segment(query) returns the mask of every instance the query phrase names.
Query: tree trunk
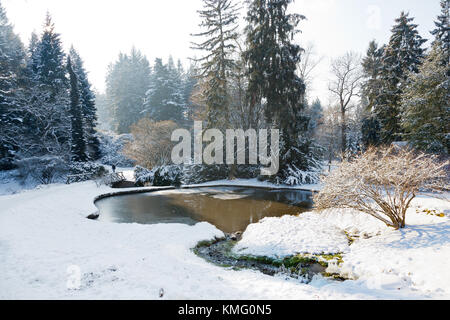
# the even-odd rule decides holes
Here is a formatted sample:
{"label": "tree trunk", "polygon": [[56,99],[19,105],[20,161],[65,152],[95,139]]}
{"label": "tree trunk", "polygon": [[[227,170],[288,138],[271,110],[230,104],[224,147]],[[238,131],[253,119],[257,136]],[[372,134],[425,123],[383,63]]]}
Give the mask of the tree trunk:
{"label": "tree trunk", "polygon": [[346,124],[346,115],[345,110],[342,110],[341,115],[342,119],[341,134],[341,141],[342,145],[341,148],[343,159],[345,156],[345,154],[347,150],[347,143]]}

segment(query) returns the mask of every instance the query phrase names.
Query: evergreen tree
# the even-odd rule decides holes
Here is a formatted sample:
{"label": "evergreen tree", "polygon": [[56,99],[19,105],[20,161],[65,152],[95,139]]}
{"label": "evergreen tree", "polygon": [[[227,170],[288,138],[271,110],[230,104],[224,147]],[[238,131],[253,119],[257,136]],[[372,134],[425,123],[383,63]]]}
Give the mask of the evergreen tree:
{"label": "evergreen tree", "polygon": [[18,94],[24,65],[25,54],[23,46],[18,36],[14,33],[11,25],[10,25],[3,7],[0,4],[0,171],[3,168],[10,168],[14,155],[20,147],[18,136],[23,126],[23,121],[21,109],[22,107]]}
{"label": "evergreen tree", "polygon": [[28,64],[27,103],[26,114],[24,122],[28,139],[24,143],[24,151],[27,155],[37,155],[50,154],[65,157],[70,151],[70,132],[69,109],[70,102],[69,91],[70,87],[66,76],[65,55],[63,51],[59,34],[55,32],[51,18],[48,13],[44,25],[44,32],[39,40],[33,35],[29,46],[30,56]]}
{"label": "evergreen tree", "polygon": [[319,126],[320,126],[323,120],[323,108],[320,100],[317,98],[318,99],[314,100],[312,104],[308,106],[308,110],[307,111],[310,118],[311,119],[309,124],[310,128],[310,129],[313,133],[317,128]]}
{"label": "evergreen tree", "polygon": [[363,59],[362,63],[364,75],[365,80],[362,86],[362,93],[365,99],[366,103],[366,107],[368,111],[372,111],[378,103],[378,99],[381,91],[381,64],[384,51],[385,47],[379,48],[377,43],[375,41],[371,41],[366,55]]}
{"label": "evergreen tree", "polygon": [[179,124],[183,123],[185,115],[185,104],[183,94],[183,87],[182,74],[180,74],[180,67],[176,68],[171,57],[169,63],[165,66],[159,57],[155,62],[151,79],[151,83],[149,89],[146,94],[145,105],[144,103],[145,112],[153,121],[164,121],[171,120]]}
{"label": "evergreen tree", "polygon": [[72,47],[70,51],[70,56],[72,64],[72,68],[78,79],[78,83],[80,95],[80,101],[83,118],[84,135],[86,140],[87,148],[89,157],[94,160],[98,160],[100,157],[100,150],[99,141],[96,135],[97,117],[97,110],[95,102],[95,95],[91,87],[86,70],[84,68],[83,62],[77,51]]}
{"label": "evergreen tree", "polygon": [[442,65],[442,59],[445,54],[440,43],[436,41],[431,52],[419,70],[419,74],[413,73],[410,74],[410,81],[403,92],[402,99],[404,111],[402,125],[405,130],[407,138],[417,147],[426,151],[438,153],[445,153],[449,154],[450,148],[450,80],[448,73],[450,68],[449,65]]}
{"label": "evergreen tree", "polygon": [[265,114],[267,123],[274,128],[281,129],[280,171],[278,175],[278,181],[287,182],[294,172],[307,171],[318,165],[314,158],[311,138],[308,134],[309,120],[305,108],[305,85],[296,73],[302,50],[299,46],[290,41],[298,31],[297,27],[300,21],[306,17],[300,15],[287,13],[288,6],[293,0],[254,0],[250,2],[247,18],[248,24],[247,31],[247,50],[244,55],[248,68],[249,75],[248,94],[250,108],[254,108],[258,104],[265,100]]}
{"label": "evergreen tree", "polygon": [[133,48],[130,55],[120,53],[117,61],[109,66],[107,78],[107,87],[106,91],[108,103],[112,113],[113,119],[113,126],[115,131],[120,134],[129,133],[131,126],[139,121],[143,116],[145,97],[149,87],[151,72],[150,65],[146,57],[138,50]]}
{"label": "evergreen tree", "polygon": [[402,139],[402,129],[400,125],[401,109],[401,94],[407,82],[407,79],[410,72],[417,73],[422,60],[424,56],[424,49],[421,47],[426,40],[421,37],[417,30],[417,25],[412,23],[414,19],[409,17],[409,15],[402,12],[392,30],[390,41],[384,52],[382,59],[381,84],[379,100],[375,106],[374,111],[381,126],[381,141],[388,144],[396,140]]}
{"label": "evergreen tree", "polygon": [[435,23],[436,28],[430,33],[435,36],[435,42],[440,43],[443,53],[443,60],[442,62],[444,66],[450,64],[450,28],[449,24],[450,16],[449,18],[450,4],[450,0],[441,0],[440,4],[442,9],[441,13],[438,17]]}
{"label": "evergreen tree", "polygon": [[238,15],[238,7],[229,0],[203,0],[204,9],[198,12],[202,20],[201,26],[205,31],[194,36],[205,38],[205,41],[194,45],[194,49],[205,51],[207,54],[200,59],[195,60],[201,63],[201,68],[200,77],[205,84],[203,94],[208,114],[208,126],[218,128],[227,128],[228,126],[230,101],[228,84],[230,75],[235,68],[235,64],[232,58],[232,54],[235,49],[235,42],[238,37],[237,29]]}
{"label": "evergreen tree", "polygon": [[77,75],[74,71],[72,67],[71,58],[68,58],[67,69],[69,74],[70,80],[70,107],[71,129],[71,146],[72,160],[76,162],[83,162],[87,160],[86,151],[86,144],[84,139],[83,128],[83,118],[80,95],[79,84],[79,80]]}
{"label": "evergreen tree", "polygon": [[361,130],[362,136],[362,142],[363,146],[366,150],[371,146],[378,146],[380,142],[380,125],[377,119],[373,115],[369,114],[369,115],[363,118]]}

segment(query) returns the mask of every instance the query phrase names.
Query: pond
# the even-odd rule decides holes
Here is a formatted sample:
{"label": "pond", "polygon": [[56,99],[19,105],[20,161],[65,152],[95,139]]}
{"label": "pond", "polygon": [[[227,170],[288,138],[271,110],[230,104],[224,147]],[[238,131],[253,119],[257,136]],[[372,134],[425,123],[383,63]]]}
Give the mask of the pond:
{"label": "pond", "polygon": [[249,224],[257,222],[266,217],[279,217],[285,215],[297,215],[310,209],[312,204],[312,192],[285,189],[280,190],[240,187],[203,187],[199,188],[180,189],[109,197],[95,202],[100,212],[99,220],[120,223],[135,223],[146,224],[169,223],[180,223],[193,225],[199,222],[209,222],[225,233],[231,233],[245,230]]}

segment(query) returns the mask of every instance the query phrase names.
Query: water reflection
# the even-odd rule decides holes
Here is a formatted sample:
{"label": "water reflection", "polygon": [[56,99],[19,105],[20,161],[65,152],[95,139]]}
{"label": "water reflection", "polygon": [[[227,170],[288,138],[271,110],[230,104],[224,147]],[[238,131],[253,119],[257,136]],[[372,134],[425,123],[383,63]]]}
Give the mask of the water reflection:
{"label": "water reflection", "polygon": [[213,224],[223,231],[229,233],[239,231],[244,231],[249,224],[257,222],[265,217],[276,217],[284,215],[298,215],[311,207],[311,193],[297,190],[275,190],[255,189],[236,187],[215,187],[213,188],[200,188],[164,191],[153,193],[140,194],[112,197],[101,200],[96,203],[101,213],[100,220],[121,223],[139,223],[144,224],[167,223],[180,223],[192,225],[200,221],[206,221]]}

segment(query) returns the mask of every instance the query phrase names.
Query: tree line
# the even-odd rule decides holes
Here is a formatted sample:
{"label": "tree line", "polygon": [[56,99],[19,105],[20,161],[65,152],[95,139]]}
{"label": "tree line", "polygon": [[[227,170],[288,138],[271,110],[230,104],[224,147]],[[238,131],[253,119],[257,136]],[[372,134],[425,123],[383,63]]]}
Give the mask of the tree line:
{"label": "tree line", "polygon": [[56,158],[67,163],[97,160],[100,155],[98,138],[96,133],[97,117],[94,94],[81,58],[73,46],[67,54],[63,50],[59,33],[55,33],[55,28],[50,15],[46,17],[41,35],[33,33],[29,44],[26,48],[13,30],[4,10],[0,5],[0,151],[0,169],[7,169],[13,167],[15,162],[26,159],[43,157]]}
{"label": "tree line", "polygon": [[430,51],[423,48],[423,44],[427,41],[420,36],[413,18],[406,13],[402,12],[399,18],[395,21],[389,43],[381,46],[374,41],[370,43],[367,53],[363,60],[363,70],[364,80],[362,86],[363,102],[368,114],[364,120],[363,127],[363,138],[365,146],[372,145],[389,144],[396,141],[408,141],[416,147],[425,151],[436,153],[450,153],[450,90],[449,86],[450,62],[449,0],[441,0],[442,11],[435,22],[435,29],[430,32],[434,37]]}

